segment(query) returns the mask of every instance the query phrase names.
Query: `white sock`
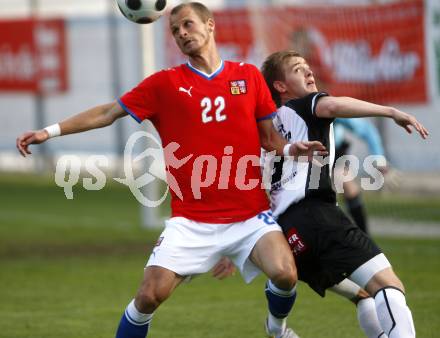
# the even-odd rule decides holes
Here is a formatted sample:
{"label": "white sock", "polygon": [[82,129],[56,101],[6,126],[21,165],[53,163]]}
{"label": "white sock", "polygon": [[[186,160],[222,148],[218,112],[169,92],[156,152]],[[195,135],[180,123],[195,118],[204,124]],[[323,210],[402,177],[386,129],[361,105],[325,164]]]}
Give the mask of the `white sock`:
{"label": "white sock", "polygon": [[281,334],[285,331],[287,319],[285,318],[280,318],[274,317],[270,312],[268,313],[267,322],[268,328],[270,333]]}
{"label": "white sock", "polygon": [[365,334],[369,338],[376,338],[378,337],[383,338],[387,338],[386,334],[384,334],[377,315],[376,309],[375,302],[373,298],[369,297],[370,298],[361,299],[357,304],[357,317],[361,328]]}
{"label": "white sock", "polygon": [[135,325],[142,325],[146,324],[150,322],[153,316],[153,314],[145,314],[138,311],[135,305],[134,299],[133,299],[126,308],[125,313],[126,316],[128,321]]}
{"label": "white sock", "polygon": [[389,338],[415,338],[415,330],[411,312],[407,306],[404,294],[400,290],[393,288],[385,288],[376,293],[375,300],[377,315],[382,328]]}

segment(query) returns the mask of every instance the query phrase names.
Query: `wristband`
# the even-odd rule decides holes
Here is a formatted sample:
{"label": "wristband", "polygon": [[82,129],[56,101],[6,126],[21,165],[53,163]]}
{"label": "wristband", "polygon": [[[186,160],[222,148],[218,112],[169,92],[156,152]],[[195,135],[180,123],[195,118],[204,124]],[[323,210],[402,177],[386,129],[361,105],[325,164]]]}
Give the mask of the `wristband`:
{"label": "wristband", "polygon": [[61,131],[59,123],[55,124],[45,127],[44,130],[46,130],[50,138],[56,137],[61,135]]}
{"label": "wristband", "polygon": [[283,151],[283,155],[286,156],[290,156],[290,149],[292,145],[291,143],[288,143],[284,146]]}

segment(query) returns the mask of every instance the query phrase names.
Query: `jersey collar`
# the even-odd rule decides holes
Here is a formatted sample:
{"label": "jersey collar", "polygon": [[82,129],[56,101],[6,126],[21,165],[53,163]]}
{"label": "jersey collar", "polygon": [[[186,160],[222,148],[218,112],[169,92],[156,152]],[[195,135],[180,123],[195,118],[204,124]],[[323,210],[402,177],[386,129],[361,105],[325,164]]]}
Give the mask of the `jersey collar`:
{"label": "jersey collar", "polygon": [[224,63],[222,59],[221,62],[219,66],[215,71],[210,74],[208,74],[204,72],[199,70],[190,64],[189,60],[186,64],[187,67],[193,72],[203,77],[208,80],[210,80],[214,78],[221,73],[224,68]]}

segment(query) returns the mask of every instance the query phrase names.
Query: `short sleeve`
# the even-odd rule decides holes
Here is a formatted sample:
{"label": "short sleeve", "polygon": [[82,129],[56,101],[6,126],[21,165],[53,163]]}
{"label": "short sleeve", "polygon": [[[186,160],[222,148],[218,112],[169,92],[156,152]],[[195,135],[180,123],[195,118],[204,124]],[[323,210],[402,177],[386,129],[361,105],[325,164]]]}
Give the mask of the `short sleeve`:
{"label": "short sleeve", "polygon": [[251,68],[255,74],[256,90],[256,102],[255,117],[257,121],[261,121],[267,119],[273,119],[276,115],[276,107],[274,102],[272,99],[270,92],[262,75],[256,67]]}
{"label": "short sleeve", "polygon": [[160,90],[163,86],[165,78],[165,72],[161,71],[146,78],[135,87],[128,92],[121,96],[118,100],[119,103],[127,113],[131,115],[134,119],[140,123],[144,120],[153,118],[158,112],[160,107],[159,100],[160,102]]}
{"label": "short sleeve", "polygon": [[328,124],[332,123],[334,119],[332,118],[320,118],[316,116],[316,110],[317,104],[320,98],[327,96],[329,96],[329,94],[325,92],[316,92],[308,95],[302,98],[289,101],[286,105],[294,109],[300,117],[306,121],[313,121]]}

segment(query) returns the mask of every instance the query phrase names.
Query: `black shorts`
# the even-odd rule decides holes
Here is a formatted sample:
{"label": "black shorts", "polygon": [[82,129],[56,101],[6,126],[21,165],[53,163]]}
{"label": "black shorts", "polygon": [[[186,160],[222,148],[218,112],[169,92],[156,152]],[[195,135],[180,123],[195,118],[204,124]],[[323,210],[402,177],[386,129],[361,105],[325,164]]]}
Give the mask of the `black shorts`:
{"label": "black shorts", "polygon": [[278,223],[282,228],[295,258],[299,279],[305,282],[320,295],[324,298],[326,289],[340,282],[360,266],[382,252],[368,235],[363,232],[348,218],[340,208],[333,203],[326,202],[316,199],[307,198],[291,206],[278,218]]}

